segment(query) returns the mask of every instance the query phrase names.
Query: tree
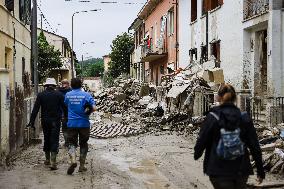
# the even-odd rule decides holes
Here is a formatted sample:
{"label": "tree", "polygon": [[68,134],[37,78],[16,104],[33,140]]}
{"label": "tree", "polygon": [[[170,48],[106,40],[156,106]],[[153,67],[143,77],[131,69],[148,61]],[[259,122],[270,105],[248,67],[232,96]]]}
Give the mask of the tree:
{"label": "tree", "polygon": [[38,38],[38,65],[39,81],[42,82],[43,82],[46,77],[48,77],[49,74],[52,69],[54,69],[62,67],[61,54],[59,50],[55,50],[55,47],[49,44],[46,39],[43,32],[40,32],[40,34]]}
{"label": "tree", "polygon": [[98,77],[102,76],[102,75],[104,71],[104,66],[103,59],[101,58],[93,58],[79,62],[80,67],[83,66],[83,74],[80,74],[84,77]]}
{"label": "tree", "polygon": [[94,64],[90,64],[90,76],[93,77],[99,77],[103,74],[104,70],[104,64],[102,60]]}
{"label": "tree", "polygon": [[128,74],[130,70],[130,50],[132,46],[133,48],[134,43],[133,36],[130,35],[126,33],[121,34],[123,35],[118,35],[113,41],[111,47],[111,53],[110,55],[111,61],[109,65],[109,74],[115,78],[124,73]]}

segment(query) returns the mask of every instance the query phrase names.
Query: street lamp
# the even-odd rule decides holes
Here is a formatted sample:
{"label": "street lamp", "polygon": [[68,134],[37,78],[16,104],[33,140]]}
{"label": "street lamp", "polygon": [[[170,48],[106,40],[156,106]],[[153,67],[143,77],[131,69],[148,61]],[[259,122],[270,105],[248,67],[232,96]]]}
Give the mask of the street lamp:
{"label": "street lamp", "polygon": [[71,52],[71,69],[72,77],[73,79],[75,75],[74,74],[74,51],[73,53],[74,49],[73,43],[74,41],[74,16],[77,14],[81,13],[94,12],[101,10],[102,9],[95,9],[91,10],[87,10],[74,12],[72,16],[72,45],[71,49],[72,47]]}

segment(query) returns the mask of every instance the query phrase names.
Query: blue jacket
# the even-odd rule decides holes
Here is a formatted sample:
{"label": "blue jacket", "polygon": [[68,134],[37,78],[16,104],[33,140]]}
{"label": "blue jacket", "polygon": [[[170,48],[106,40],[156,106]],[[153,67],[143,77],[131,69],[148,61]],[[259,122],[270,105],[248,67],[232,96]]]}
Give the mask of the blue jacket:
{"label": "blue jacket", "polygon": [[89,117],[90,116],[85,113],[85,107],[88,106],[92,106],[92,108],[95,104],[95,102],[93,98],[89,93],[85,92],[80,89],[76,89],[66,93],[65,98],[65,103],[68,108],[68,120],[67,127],[70,128],[86,128],[90,127]]}

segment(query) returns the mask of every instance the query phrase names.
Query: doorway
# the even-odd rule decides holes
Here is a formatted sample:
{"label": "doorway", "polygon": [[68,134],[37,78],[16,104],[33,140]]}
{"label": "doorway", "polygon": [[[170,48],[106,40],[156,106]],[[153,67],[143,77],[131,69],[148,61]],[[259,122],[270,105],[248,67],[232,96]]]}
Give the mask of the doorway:
{"label": "doorway", "polygon": [[259,97],[263,98],[267,97],[268,94],[267,93],[267,67],[268,55],[267,51],[268,47],[267,40],[267,30],[264,30],[256,32],[255,44],[255,96],[259,96]]}

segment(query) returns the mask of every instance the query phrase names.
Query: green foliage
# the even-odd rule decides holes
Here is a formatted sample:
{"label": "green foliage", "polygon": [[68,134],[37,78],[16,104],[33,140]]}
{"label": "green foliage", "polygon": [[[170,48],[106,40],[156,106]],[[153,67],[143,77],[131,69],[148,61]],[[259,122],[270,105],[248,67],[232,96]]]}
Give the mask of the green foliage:
{"label": "green foliage", "polygon": [[93,58],[84,61],[79,62],[80,67],[80,69],[82,65],[83,67],[83,74],[82,72],[81,76],[86,77],[99,77],[103,75],[104,69],[104,64],[103,59],[99,58]]}
{"label": "green foliage", "polygon": [[130,50],[132,46],[133,48],[134,43],[133,36],[130,35],[126,33],[121,34],[123,35],[118,35],[113,41],[111,47],[112,50],[110,55],[111,61],[109,64],[109,72],[111,76],[115,78],[124,73],[128,74],[130,71]]}
{"label": "green foliage", "polygon": [[81,66],[78,60],[76,58],[74,61],[74,65],[76,73],[77,76],[81,77],[82,75],[82,71]]}
{"label": "green foliage", "polygon": [[41,84],[47,76],[48,77],[49,74],[52,69],[60,68],[62,65],[61,58],[61,54],[59,50],[55,50],[55,47],[49,44],[46,39],[43,32],[41,32],[38,38],[38,66],[39,80]]}

